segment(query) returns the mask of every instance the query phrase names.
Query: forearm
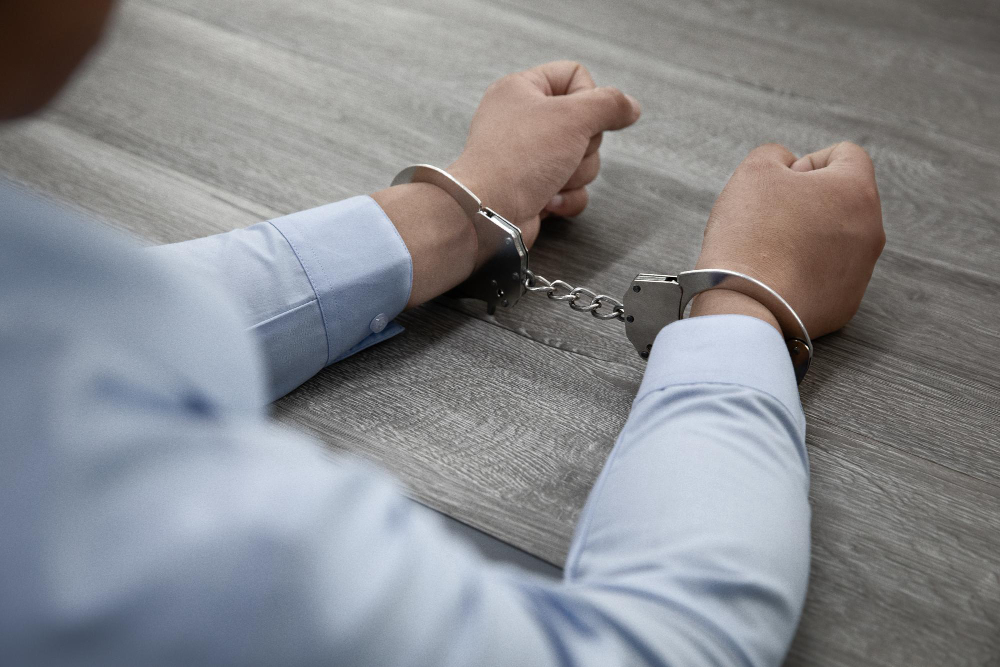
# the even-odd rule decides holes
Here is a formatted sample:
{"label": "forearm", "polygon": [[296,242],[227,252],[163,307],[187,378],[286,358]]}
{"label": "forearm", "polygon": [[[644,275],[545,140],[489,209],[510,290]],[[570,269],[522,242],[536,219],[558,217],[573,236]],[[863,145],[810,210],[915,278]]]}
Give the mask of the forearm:
{"label": "forearm", "polygon": [[370,197],[358,197],[300,212],[231,232],[147,250],[179,266],[183,271],[197,272],[229,293],[246,326],[260,346],[270,378],[269,399],[276,399],[299,385],[327,365],[403,330],[391,321],[406,305],[410,295],[411,261],[407,248],[390,220]]}
{"label": "forearm", "polygon": [[566,580],[576,586],[600,592],[596,598],[613,607],[615,619],[651,651],[676,664],[780,664],[797,624],[807,585],[809,553],[808,467],[804,444],[804,425],[791,366],[779,335],[746,318],[727,318],[727,327],[714,318],[699,318],[670,325],[659,337],[631,415],[581,517],[566,569]]}
{"label": "forearm", "polygon": [[[156,416],[157,429],[148,429],[146,407],[131,405],[118,421],[137,430],[126,438],[134,459],[100,484],[112,484],[118,495],[100,495],[134,511],[123,513],[90,502],[66,507],[72,525],[90,528],[58,532],[61,550],[90,556],[63,573],[78,602],[72,622],[96,628],[94,652],[106,664],[133,664],[160,642],[182,641],[221,662],[237,662],[250,654],[285,663],[325,660],[352,665],[419,664],[516,664],[608,667],[615,665],[775,665],[781,662],[797,622],[808,574],[807,472],[794,378],[779,334],[746,317],[720,327],[721,319],[700,318],[671,325],[658,340],[633,412],[581,519],[563,583],[491,566],[442,530],[435,517],[407,500],[368,465],[331,461],[322,448],[266,423],[240,418],[209,419],[182,411]],[[94,535],[123,534],[125,549],[109,550]],[[51,621],[53,633],[66,626],[65,610]],[[201,508],[202,521],[190,522],[191,502]],[[769,385],[759,381],[771,369],[779,372]],[[119,502],[134,495],[157,502]],[[107,595],[124,588],[140,596]],[[187,612],[177,616],[178,599]]]}
{"label": "forearm", "polygon": [[472,272],[477,242],[472,224],[449,194],[430,184],[408,184],[380,190],[370,198],[358,197],[301,212],[232,232],[150,249],[153,253],[188,266],[224,288],[233,298],[264,353],[272,385],[270,398],[277,398],[298,386],[325,366],[402,330],[390,321],[405,307],[414,307],[441,294],[463,281]]}

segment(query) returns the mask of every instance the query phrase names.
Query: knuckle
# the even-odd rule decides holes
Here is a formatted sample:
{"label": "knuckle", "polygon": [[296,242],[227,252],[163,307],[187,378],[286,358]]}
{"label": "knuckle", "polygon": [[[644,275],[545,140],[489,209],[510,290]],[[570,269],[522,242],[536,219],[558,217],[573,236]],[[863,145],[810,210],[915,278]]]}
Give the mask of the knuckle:
{"label": "knuckle", "polygon": [[598,92],[607,104],[620,108],[623,103],[627,104],[628,101],[625,97],[625,93],[617,89],[610,86],[606,86],[598,89]]}
{"label": "knuckle", "polygon": [[485,91],[484,96],[489,96],[495,94],[502,89],[503,85],[504,78],[499,79],[495,80],[487,86]]}
{"label": "knuckle", "polygon": [[738,167],[738,171],[748,174],[755,175],[760,175],[772,171],[774,167],[774,163],[762,154],[756,154],[750,153]]}
{"label": "knuckle", "polygon": [[871,161],[871,157],[865,149],[856,143],[849,141],[842,141],[838,146],[839,149],[855,154],[862,157],[870,163]]}
{"label": "knuckle", "polygon": [[880,211],[881,207],[880,195],[877,186],[873,180],[868,180],[861,189],[861,196],[865,205],[870,208],[876,211]]}
{"label": "knuckle", "polygon": [[573,216],[578,215],[584,211],[588,204],[589,200],[589,195],[586,188],[582,188],[574,198],[571,206],[568,215]]}
{"label": "knuckle", "polygon": [[608,99],[610,103],[617,107],[618,110],[623,112],[631,110],[631,104],[626,96],[624,92],[614,87],[608,87],[604,89],[604,94]]}
{"label": "knuckle", "polygon": [[865,175],[858,179],[854,186],[853,190],[855,194],[856,205],[863,211],[870,214],[878,213],[880,218],[881,206],[880,196],[877,185],[873,176]]}
{"label": "knuckle", "polygon": [[877,209],[873,218],[872,230],[870,242],[870,248],[873,254],[876,258],[880,255],[885,246],[887,239],[880,209]]}
{"label": "knuckle", "polygon": [[[563,68],[570,70],[571,74],[570,77],[573,80],[577,80],[582,74],[585,79],[591,79],[591,76],[587,67],[580,62],[572,59],[568,59],[559,62],[558,64]],[[592,85],[588,87],[594,87]]]}
{"label": "knuckle", "polygon": [[860,230],[862,247],[868,250],[873,260],[881,254],[886,242],[886,236],[883,223],[879,195],[873,180],[868,179],[855,189],[854,203],[854,210],[859,220],[863,221]]}
{"label": "knuckle", "polygon": [[600,170],[601,164],[600,153],[594,153],[586,159],[588,163],[586,172],[590,179],[591,180],[596,177]]}
{"label": "knuckle", "polygon": [[493,81],[487,88],[486,93],[502,91],[510,86],[514,79],[519,74],[508,74]]}
{"label": "knuckle", "polygon": [[785,151],[789,150],[783,145],[775,142],[769,142],[757,146],[749,153],[749,157],[757,156],[760,157],[771,156],[777,151]]}
{"label": "knuckle", "polygon": [[576,189],[584,186],[595,180],[600,170],[600,159],[599,154],[595,153],[583,160],[579,165],[574,173],[566,184],[566,188]]}
{"label": "knuckle", "polygon": [[885,246],[886,240],[885,232],[881,225],[877,225],[867,236],[862,247],[867,251],[867,255],[874,263],[881,254]]}
{"label": "knuckle", "polygon": [[759,146],[750,151],[750,152],[741,164],[741,167],[753,171],[760,171],[771,170],[775,168],[776,164],[774,156],[776,152],[788,150],[783,146],[776,143],[767,143]]}
{"label": "knuckle", "polygon": [[876,257],[880,255],[882,251],[885,247],[887,241],[887,237],[883,226],[880,224],[878,233],[876,236],[876,241],[874,245],[874,249]]}
{"label": "knuckle", "polygon": [[858,144],[848,141],[843,141],[838,145],[838,149],[843,152],[848,153],[853,157],[853,163],[857,165],[859,169],[866,169],[872,174],[874,174],[874,163],[868,151]]}

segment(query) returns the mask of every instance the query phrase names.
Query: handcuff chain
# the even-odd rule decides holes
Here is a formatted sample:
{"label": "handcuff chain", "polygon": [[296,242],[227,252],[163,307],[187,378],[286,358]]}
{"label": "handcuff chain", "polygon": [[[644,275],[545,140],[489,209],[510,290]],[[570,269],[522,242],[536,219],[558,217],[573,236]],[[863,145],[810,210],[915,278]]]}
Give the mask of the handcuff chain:
{"label": "handcuff chain", "polygon": [[[562,280],[551,281],[528,270],[524,283],[526,291],[543,293],[549,298],[556,301],[567,301],[572,309],[579,312],[588,312],[597,319],[606,320],[616,319],[620,321],[625,321],[624,307],[621,301],[604,294],[599,294],[585,287],[575,287]],[[610,311],[600,312],[604,307],[609,307]],[[589,303],[580,304],[582,296],[585,303],[589,298]]]}

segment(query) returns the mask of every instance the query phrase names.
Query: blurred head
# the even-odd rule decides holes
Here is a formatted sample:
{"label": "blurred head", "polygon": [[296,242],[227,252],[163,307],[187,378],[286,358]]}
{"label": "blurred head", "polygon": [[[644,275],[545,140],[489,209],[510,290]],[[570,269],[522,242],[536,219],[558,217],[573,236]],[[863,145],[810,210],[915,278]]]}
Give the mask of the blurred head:
{"label": "blurred head", "polygon": [[0,120],[30,113],[42,107],[54,97],[67,81],[72,73],[99,39],[115,0],[0,0]]}

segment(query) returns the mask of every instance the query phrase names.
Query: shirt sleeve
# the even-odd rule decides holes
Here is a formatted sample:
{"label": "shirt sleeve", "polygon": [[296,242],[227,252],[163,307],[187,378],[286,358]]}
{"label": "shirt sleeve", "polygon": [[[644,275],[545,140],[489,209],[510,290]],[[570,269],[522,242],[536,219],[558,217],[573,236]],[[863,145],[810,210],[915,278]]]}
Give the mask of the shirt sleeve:
{"label": "shirt sleeve", "polygon": [[[781,665],[793,637],[805,598],[809,566],[808,464],[804,441],[805,426],[792,366],[782,337],[769,325],[752,317],[730,315],[700,317],[671,324],[659,334],[631,414],[580,517],[561,583],[542,580],[518,571],[486,565],[446,538],[420,511],[394,509],[389,491],[373,482],[379,502],[363,506],[376,513],[349,527],[348,533],[379,559],[378,571],[350,591],[348,608],[366,608],[365,618],[381,619],[365,629],[348,654],[364,665],[397,664],[417,655],[411,664],[484,664],[598,667],[625,665]],[[370,526],[394,524],[391,534]]]}
{"label": "shirt sleeve", "polygon": [[149,249],[162,258],[198,272],[230,293],[248,328],[260,344],[269,378],[269,399],[273,400],[291,391],[322,368],[401,332],[403,328],[392,320],[405,308],[411,290],[412,268],[410,254],[391,221],[371,197],[360,196],[253,225],[249,228]]}
{"label": "shirt sleeve", "polygon": [[[809,554],[808,468],[804,443],[804,423],[791,364],[780,335],[766,323],[744,316],[706,316],[671,324],[658,336],[633,410],[583,511],[561,583],[486,563],[463,543],[448,536],[432,514],[407,500],[392,480],[363,463],[334,459],[306,439],[264,421],[207,419],[203,413],[156,415],[156,429],[143,422],[119,438],[128,444],[128,463],[85,475],[67,466],[65,484],[53,479],[49,502],[60,508],[57,546],[44,553],[62,555],[57,567],[47,567],[48,589],[59,595],[50,629],[57,641],[37,632],[28,637],[60,654],[45,664],[73,664],[68,657],[86,655],[95,664],[254,664],[615,666],[620,665],[780,665],[796,628],[807,586]],[[135,442],[153,438],[154,447]]]}

